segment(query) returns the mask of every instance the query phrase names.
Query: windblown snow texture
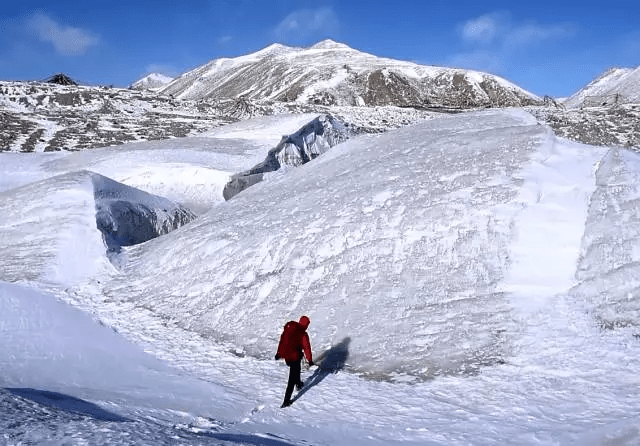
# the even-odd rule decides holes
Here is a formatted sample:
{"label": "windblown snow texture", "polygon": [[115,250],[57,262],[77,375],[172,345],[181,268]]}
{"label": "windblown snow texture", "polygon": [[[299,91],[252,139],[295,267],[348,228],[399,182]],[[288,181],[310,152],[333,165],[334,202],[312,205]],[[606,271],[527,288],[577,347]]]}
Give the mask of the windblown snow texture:
{"label": "windblown snow texture", "polygon": [[[496,112],[431,121],[384,135],[347,141],[314,160],[256,188],[251,188],[214,212],[207,213],[188,227],[190,242],[173,243],[171,235],[131,254],[136,258],[127,273],[126,288],[114,282],[104,291],[112,299],[139,302],[179,321],[180,326],[233,343],[256,357],[269,357],[283,315],[312,314],[315,324],[325,328],[313,336],[324,346],[351,337],[350,367],[375,377],[408,374],[420,379],[441,375],[476,373],[483,367],[501,363],[510,353],[510,334],[513,330],[511,301],[501,288],[511,264],[510,247],[517,235],[514,220],[530,198],[520,198],[523,173],[553,137],[526,112]],[[183,278],[191,286],[167,286],[144,274],[141,268]],[[164,263],[169,245],[181,264]]]}

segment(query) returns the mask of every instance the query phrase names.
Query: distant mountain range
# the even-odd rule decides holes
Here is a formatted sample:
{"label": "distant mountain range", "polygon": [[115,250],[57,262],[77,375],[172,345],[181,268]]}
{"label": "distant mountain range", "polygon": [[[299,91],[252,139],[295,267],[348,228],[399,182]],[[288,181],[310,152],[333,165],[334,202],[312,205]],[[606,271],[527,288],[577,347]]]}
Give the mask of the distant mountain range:
{"label": "distant mountain range", "polygon": [[564,102],[565,109],[555,101],[539,97],[497,76],[474,71],[430,66],[373,56],[329,39],[308,48],[295,48],[275,44],[255,53],[234,58],[216,59],[175,79],[157,74],[149,74],[126,89],[38,82],[0,81],[0,151],[31,152],[36,151],[80,150],[131,142],[199,135],[218,126],[253,117],[292,113],[330,114],[357,132],[377,133],[431,118],[435,112],[459,112],[465,109],[493,107],[526,107],[543,123],[549,124],[558,135],[586,143],[630,147],[640,146],[640,68],[612,68]]}
{"label": "distant mountain range", "polygon": [[345,45],[328,39],[308,48],[296,48],[275,44],[251,54],[234,58],[220,58],[185,73],[160,89],[159,93],[186,100],[221,99],[243,99],[251,101],[274,101],[321,105],[366,106],[448,107],[464,108],[518,106],[541,104],[541,98],[495,75],[467,70],[430,66],[380,57],[358,51]]}

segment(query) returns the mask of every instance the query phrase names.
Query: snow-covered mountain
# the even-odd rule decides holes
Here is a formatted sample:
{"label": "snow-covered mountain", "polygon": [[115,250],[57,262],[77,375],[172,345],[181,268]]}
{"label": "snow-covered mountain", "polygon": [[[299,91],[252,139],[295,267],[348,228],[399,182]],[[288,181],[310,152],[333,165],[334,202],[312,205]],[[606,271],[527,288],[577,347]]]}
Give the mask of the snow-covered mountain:
{"label": "snow-covered mountain", "polygon": [[616,104],[620,104],[631,103],[636,104],[640,103],[640,67],[635,68],[613,68],[608,70],[563,102],[567,107],[594,106],[610,106]]}
{"label": "snow-covered mountain", "polygon": [[244,98],[256,101],[266,100],[331,105],[388,105],[421,107],[434,106],[456,107],[519,106],[537,103],[541,100],[536,96],[497,76],[468,70],[436,67],[378,57],[352,49],[346,45],[329,40],[325,40],[309,48],[296,48],[274,44],[255,53],[235,58],[216,59],[180,76],[160,91],[176,98],[193,100],[207,98]]}
{"label": "snow-covered mountain", "polygon": [[148,75],[131,84],[130,88],[134,89],[143,90],[155,90],[159,89],[174,80],[174,78],[158,73],[152,73]]}

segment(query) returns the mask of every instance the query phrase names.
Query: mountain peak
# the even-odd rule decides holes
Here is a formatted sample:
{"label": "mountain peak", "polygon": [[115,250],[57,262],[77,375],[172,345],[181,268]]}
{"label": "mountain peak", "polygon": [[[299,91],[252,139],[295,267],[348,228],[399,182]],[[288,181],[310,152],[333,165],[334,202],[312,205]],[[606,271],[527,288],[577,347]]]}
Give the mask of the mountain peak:
{"label": "mountain peak", "polygon": [[135,82],[129,88],[138,89],[155,89],[160,88],[166,85],[171,82],[174,78],[158,73],[151,73]]}
{"label": "mountain peak", "polygon": [[317,43],[310,47],[310,49],[351,49],[348,45],[341,43],[335,41],[331,39],[326,39]]}
{"label": "mountain peak", "polygon": [[262,56],[280,53],[285,52],[291,50],[291,48],[285,45],[278,43],[274,43],[248,56]]}
{"label": "mountain peak", "polygon": [[[393,105],[397,106],[466,107],[502,106],[534,103],[540,99],[504,80],[481,73],[444,68],[430,67],[371,55],[330,39],[326,39],[304,48],[273,44],[257,52],[236,58],[216,60],[207,66],[193,70],[167,86],[161,93],[172,94],[179,99],[198,100],[205,98],[245,98],[252,101],[294,102],[319,105],[372,106]],[[465,99],[460,98],[461,83],[465,85]]]}

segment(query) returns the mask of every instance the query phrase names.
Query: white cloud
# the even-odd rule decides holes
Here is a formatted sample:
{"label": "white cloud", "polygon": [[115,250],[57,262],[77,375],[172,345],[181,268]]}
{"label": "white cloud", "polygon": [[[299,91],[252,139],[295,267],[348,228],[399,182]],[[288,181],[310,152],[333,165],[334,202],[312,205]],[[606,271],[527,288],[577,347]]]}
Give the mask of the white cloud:
{"label": "white cloud", "polygon": [[279,23],[274,30],[274,34],[277,39],[282,41],[293,40],[300,40],[320,36],[324,37],[337,33],[339,29],[339,20],[332,8],[328,7],[314,9],[301,9],[290,14]]}
{"label": "white cloud", "polygon": [[58,54],[65,55],[84,55],[90,47],[98,44],[100,39],[81,29],[62,25],[45,15],[40,13],[35,13],[28,22],[29,29],[34,31],[41,40],[51,42]]}
{"label": "white cloud", "polygon": [[575,32],[573,25],[542,25],[534,23],[527,23],[510,29],[506,35],[504,41],[505,46],[518,47],[522,47],[542,42],[548,40],[559,39],[573,35]]}
{"label": "white cloud", "polygon": [[576,31],[572,24],[542,24],[531,21],[527,22],[514,23],[511,16],[508,12],[492,12],[464,22],[458,28],[461,40],[464,45],[464,50],[449,57],[448,62],[455,66],[493,72],[499,72],[509,65],[509,62],[534,46],[546,43],[550,44],[573,35]]}
{"label": "white cloud", "polygon": [[222,36],[217,39],[217,43],[222,45],[228,43],[233,40],[233,36],[227,35],[223,36]]}
{"label": "white cloud", "polygon": [[493,45],[498,48],[524,47],[547,40],[558,39],[573,35],[575,30],[571,24],[559,24],[547,25],[534,22],[513,23],[509,14],[504,12],[494,12],[466,21],[460,28],[461,37],[466,43],[474,45],[489,46]]}
{"label": "white cloud", "polygon": [[505,18],[504,14],[496,13],[487,14],[468,21],[462,26],[461,32],[464,40],[471,42],[489,43],[494,40],[504,27]]}

